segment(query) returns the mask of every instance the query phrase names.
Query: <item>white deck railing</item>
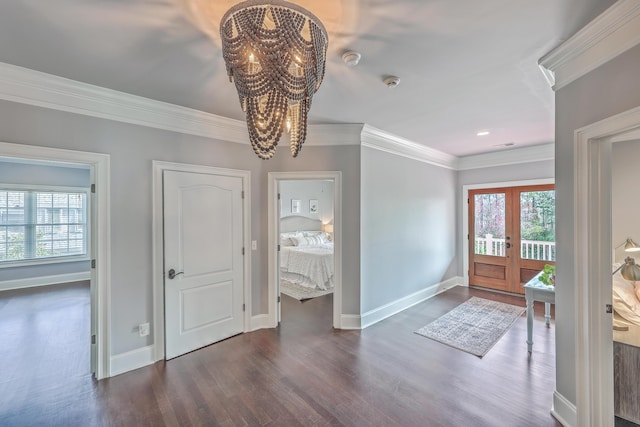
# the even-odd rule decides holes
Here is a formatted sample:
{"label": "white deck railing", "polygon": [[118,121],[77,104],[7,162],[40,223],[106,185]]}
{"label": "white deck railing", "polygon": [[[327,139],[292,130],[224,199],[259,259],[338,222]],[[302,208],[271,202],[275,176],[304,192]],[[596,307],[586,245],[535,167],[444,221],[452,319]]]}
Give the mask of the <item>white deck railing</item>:
{"label": "white deck railing", "polygon": [[[528,259],[546,261],[555,261],[556,251],[555,242],[526,240],[521,240],[520,249],[521,258]],[[484,255],[505,256],[506,242],[504,238],[494,238],[492,234],[488,234],[483,237],[475,236],[475,253]]]}

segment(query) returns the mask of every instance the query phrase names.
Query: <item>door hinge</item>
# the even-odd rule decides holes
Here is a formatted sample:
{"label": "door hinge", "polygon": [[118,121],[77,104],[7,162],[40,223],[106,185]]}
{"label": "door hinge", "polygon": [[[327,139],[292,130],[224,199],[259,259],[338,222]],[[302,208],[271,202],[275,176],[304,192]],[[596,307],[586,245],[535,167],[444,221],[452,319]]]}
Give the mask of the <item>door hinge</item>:
{"label": "door hinge", "polygon": [[245,197],[245,193],[243,189],[241,192],[241,198],[244,199]]}
{"label": "door hinge", "polygon": [[281,247],[279,243],[277,246],[277,251],[280,251],[281,249]]}
{"label": "door hinge", "polygon": [[94,333],[91,337],[91,344],[96,344],[96,336]]}
{"label": "door hinge", "polygon": [[90,188],[91,193],[96,193],[96,189],[95,184],[91,184],[91,190]]}
{"label": "door hinge", "polygon": [[279,201],[281,199],[281,195],[282,194],[278,193],[277,198]]}
{"label": "door hinge", "polygon": [[246,309],[246,306],[243,302],[242,309],[243,313]]}
{"label": "door hinge", "polygon": [[280,303],[281,302],[281,298],[279,295],[277,298],[277,302]]}
{"label": "door hinge", "polygon": [[242,251],[242,255],[245,255],[245,249],[243,246]]}
{"label": "door hinge", "polygon": [[469,204],[470,203],[470,199],[468,197],[467,199],[467,203]]}
{"label": "door hinge", "polygon": [[96,261],[97,260],[93,259],[91,261],[91,268],[94,269],[96,268]]}
{"label": "door hinge", "polygon": [[612,313],[613,309],[612,311],[612,306],[611,304],[607,304],[605,305],[606,311],[606,313]]}
{"label": "door hinge", "polygon": [[467,234],[467,238],[469,241],[469,234]]}

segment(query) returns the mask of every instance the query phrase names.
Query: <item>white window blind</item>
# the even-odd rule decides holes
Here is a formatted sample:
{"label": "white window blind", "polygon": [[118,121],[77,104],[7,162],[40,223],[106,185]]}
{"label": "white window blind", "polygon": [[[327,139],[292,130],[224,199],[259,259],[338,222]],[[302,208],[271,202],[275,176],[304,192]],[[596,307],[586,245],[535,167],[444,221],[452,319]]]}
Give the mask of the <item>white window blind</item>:
{"label": "white window blind", "polygon": [[83,192],[41,191],[28,190],[0,189],[0,263],[61,257],[82,256],[87,254],[87,194]]}

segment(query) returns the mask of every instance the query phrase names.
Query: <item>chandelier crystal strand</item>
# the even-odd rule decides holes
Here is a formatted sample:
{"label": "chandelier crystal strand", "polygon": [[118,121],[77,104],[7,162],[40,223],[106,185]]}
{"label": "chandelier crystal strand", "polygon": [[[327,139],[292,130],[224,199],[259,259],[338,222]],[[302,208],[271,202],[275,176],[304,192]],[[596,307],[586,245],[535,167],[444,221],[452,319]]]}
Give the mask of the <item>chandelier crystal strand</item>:
{"label": "chandelier crystal strand", "polygon": [[298,155],[306,138],[308,114],[314,93],[318,90],[324,77],[328,37],[323,24],[311,13],[295,4],[279,0],[247,0],[232,7],[222,18],[220,28],[223,56],[230,81],[235,83],[241,106],[246,115],[250,141],[254,151],[261,159],[270,159],[275,153],[276,147],[284,130],[290,134],[291,152],[294,158]]}

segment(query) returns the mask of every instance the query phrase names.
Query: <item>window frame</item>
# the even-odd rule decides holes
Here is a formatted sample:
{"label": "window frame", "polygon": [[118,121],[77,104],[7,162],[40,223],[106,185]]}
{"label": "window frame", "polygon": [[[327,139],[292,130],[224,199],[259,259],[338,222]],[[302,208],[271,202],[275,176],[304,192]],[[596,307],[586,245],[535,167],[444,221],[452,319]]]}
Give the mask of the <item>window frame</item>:
{"label": "window frame", "polygon": [[91,258],[91,196],[90,188],[86,187],[60,186],[8,184],[4,183],[0,183],[0,191],[29,192],[39,192],[44,193],[48,192],[69,193],[78,193],[85,194],[85,214],[86,218],[84,242],[86,250],[86,253],[82,255],[67,255],[37,258],[27,258],[20,260],[14,260],[0,261],[0,269],[41,265],[89,261]]}

